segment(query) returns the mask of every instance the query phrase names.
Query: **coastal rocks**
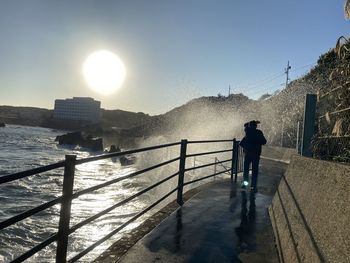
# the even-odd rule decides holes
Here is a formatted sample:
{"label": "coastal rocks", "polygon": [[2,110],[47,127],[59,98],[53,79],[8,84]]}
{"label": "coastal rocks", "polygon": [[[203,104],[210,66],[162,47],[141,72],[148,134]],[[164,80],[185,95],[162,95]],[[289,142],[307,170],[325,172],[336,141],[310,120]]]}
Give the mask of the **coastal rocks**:
{"label": "coastal rocks", "polygon": [[121,166],[126,166],[131,165],[135,163],[135,158],[131,157],[129,157],[121,156],[119,159]]}
{"label": "coastal rocks", "polygon": [[93,151],[102,151],[103,149],[103,142],[102,138],[94,138],[90,136],[86,135],[81,132],[72,132],[74,133],[69,133],[59,136],[56,137],[55,141],[58,141],[59,145],[77,145],[84,148],[87,148]]}
{"label": "coastal rocks", "polygon": [[108,153],[110,153],[121,152],[121,148],[120,150],[119,146],[111,145],[109,150]]}
{"label": "coastal rocks", "polygon": [[[130,156],[123,156],[116,158],[112,158],[112,161],[115,162],[118,158],[121,165],[122,166],[126,166],[134,164],[136,160],[134,156],[128,155]],[[111,145],[109,150],[105,152],[110,153],[116,153],[121,152],[121,148],[120,150],[119,146],[113,145]]]}
{"label": "coastal rocks", "polygon": [[0,122],[0,128],[3,127],[7,126],[5,124],[5,123]]}

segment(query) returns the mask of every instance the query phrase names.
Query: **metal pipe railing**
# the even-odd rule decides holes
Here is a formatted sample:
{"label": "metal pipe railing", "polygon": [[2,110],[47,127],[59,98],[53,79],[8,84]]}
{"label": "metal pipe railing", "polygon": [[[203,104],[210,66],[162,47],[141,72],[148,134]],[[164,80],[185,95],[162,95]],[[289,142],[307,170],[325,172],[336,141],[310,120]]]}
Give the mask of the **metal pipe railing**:
{"label": "metal pipe railing", "polygon": [[49,245],[53,242],[57,240],[57,234],[54,234],[48,238],[44,241],[34,247],[18,257],[12,261],[10,262],[13,263],[17,263],[22,262],[35,254]]}
{"label": "metal pipe railing", "polygon": [[229,162],[233,161],[232,160],[232,158],[230,159],[225,160],[221,161],[220,160],[216,158],[216,165],[219,165],[226,170],[230,171],[228,173],[230,174],[231,169],[225,166],[224,163]]}
{"label": "metal pipe railing", "polygon": [[228,169],[220,172],[214,173],[210,175],[203,177],[202,177],[198,179],[192,180],[185,183],[184,184],[184,185],[188,185],[192,183],[193,183],[206,179],[211,178],[211,177],[225,173],[231,170],[232,169]]}
{"label": "metal pipe railing", "polygon": [[[129,202],[137,197],[178,176],[178,180],[177,187],[149,206],[128,220],[108,234],[73,257],[68,262],[75,262],[96,247],[117,233],[126,226],[153,208],[172,194],[177,192],[177,203],[181,206],[183,203],[183,187],[224,173],[231,173],[231,182],[233,182],[233,176],[235,176],[234,182],[237,182],[237,173],[242,170],[243,166],[241,155],[242,153],[237,140],[209,140],[191,141],[183,140],[179,142],[172,143],[148,147],[115,153],[111,153],[77,160],[75,155],[66,155],[65,161],[33,169],[26,171],[0,177],[0,185],[33,175],[64,167],[64,174],[62,196],[17,215],[10,218],[0,223],[0,229],[3,229],[46,209],[58,204],[61,204],[60,216],[58,228],[58,232],[15,259],[10,262],[22,262],[41,250],[53,242],[57,240],[56,262],[67,262],[67,251],[69,235],[86,225],[115,209]],[[75,166],[89,162],[105,159],[124,156],[130,154],[145,152],[168,147],[178,146],[180,144],[180,156],[151,166],[143,169],[98,185],[78,191],[73,193]],[[71,206],[72,200],[77,198],[82,195],[92,192],[123,180],[132,178],[150,171],[170,164],[179,161],[179,166],[178,171],[163,179],[117,203],[82,221],[71,227],[69,226],[71,217]],[[215,162],[197,166],[186,168],[186,160],[190,157],[202,156],[214,154],[228,153],[232,152],[232,158],[220,161],[215,156]],[[189,144],[223,143],[232,142],[232,149],[228,149],[187,154],[187,149]],[[196,170],[215,165],[214,173],[206,176],[185,182],[186,172]],[[216,167],[219,163],[225,170],[217,172]],[[232,167],[228,168],[222,164],[230,161]]]}
{"label": "metal pipe railing", "polygon": [[181,140],[180,157],[179,168],[178,187],[177,198],[177,202],[181,207],[183,204],[183,187],[184,181],[185,169],[187,146],[187,140]]}
{"label": "metal pipe railing", "polygon": [[72,227],[69,232],[69,234],[73,233],[74,232],[78,229],[91,222],[116,208],[121,206],[125,204],[139,196],[162,184],[163,183],[173,178],[177,175],[178,175],[178,172],[175,173],[156,183],[144,189],[129,197],[102,211],[87,219],[86,219]]}
{"label": "metal pipe railing", "polygon": [[211,143],[226,142],[232,142],[232,140],[195,140],[193,141],[188,141],[188,144],[192,144],[205,143]]}
{"label": "metal pipe railing", "polygon": [[61,168],[65,166],[65,162],[63,161],[57,163],[28,170],[25,171],[12,174],[3,176],[0,177],[0,185],[4,183],[6,183],[20,179],[33,175],[34,175],[52,170],[59,168]]}
{"label": "metal pipe railing", "polygon": [[149,167],[135,172],[129,174],[112,180],[106,182],[77,192],[73,194],[72,198],[74,199],[84,194],[92,192],[107,186],[114,184],[123,180],[127,179],[140,175],[144,173],[155,169],[179,160],[180,158],[178,157],[173,159],[154,165]]}
{"label": "metal pipe railing", "polygon": [[106,159],[114,157],[119,157],[131,154],[133,154],[148,151],[164,148],[175,146],[180,144],[180,142],[176,142],[174,143],[165,144],[161,145],[153,146],[142,148],[131,150],[121,152],[111,153],[101,155],[82,159],[76,161],[76,165],[99,160]]}
{"label": "metal pipe railing", "polygon": [[[219,164],[223,164],[223,163],[231,161],[233,159],[229,159],[222,161],[218,160],[215,162],[203,165],[191,167],[192,168],[186,168],[185,171],[186,172],[199,169],[215,165]],[[227,169],[227,167],[223,167],[226,169]]]}
{"label": "metal pipe railing", "polygon": [[230,152],[233,150],[231,149],[226,149],[226,150],[210,151],[208,152],[198,153],[186,155],[186,157],[191,157],[198,156],[207,155],[221,153]]}
{"label": "metal pipe railing", "polygon": [[69,263],[74,262],[75,262],[83,256],[102,243],[117,233],[131,223],[140,217],[153,208],[172,194],[176,192],[178,188],[175,188],[151,205],[136,215],[111,232],[103,238],[99,240],[92,245],[90,246],[86,249],[78,254],[68,261]]}
{"label": "metal pipe railing", "polygon": [[186,167],[185,172],[196,170],[207,167],[212,166],[216,164],[216,162],[212,162],[214,163],[205,164],[205,165],[194,166],[190,168],[187,168]]}
{"label": "metal pipe railing", "polygon": [[5,228],[9,226],[25,219],[35,214],[53,206],[57,204],[61,203],[62,197],[58,197],[58,198],[38,206],[32,209],[26,211],[22,213],[5,220],[0,223],[0,230]]}

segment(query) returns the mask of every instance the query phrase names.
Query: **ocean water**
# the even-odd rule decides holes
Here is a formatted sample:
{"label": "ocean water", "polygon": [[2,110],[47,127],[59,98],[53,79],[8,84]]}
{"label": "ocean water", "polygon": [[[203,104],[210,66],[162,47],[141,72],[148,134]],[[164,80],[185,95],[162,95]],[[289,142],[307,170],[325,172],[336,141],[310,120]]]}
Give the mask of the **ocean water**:
{"label": "ocean water", "polygon": [[[9,174],[64,160],[64,154],[76,154],[78,159],[92,156],[101,153],[92,153],[83,149],[62,147],[54,141],[55,137],[66,132],[44,128],[9,125],[4,128],[0,128],[0,176]],[[63,169],[56,170],[36,175],[0,185],[0,222],[24,211],[51,200],[61,195],[63,176]],[[57,232],[60,204],[45,210],[0,231],[0,262],[9,262]],[[160,196],[174,187],[175,179],[160,190],[155,189],[127,204],[110,212],[104,216],[81,228],[69,236],[68,258],[83,250],[90,245],[106,235],[126,220],[140,211]],[[83,220],[107,208],[144,188],[162,175],[166,171],[160,170],[145,174],[141,178],[125,180],[73,200],[72,207],[71,227]],[[121,166],[118,161],[109,159],[88,163],[77,166],[74,181],[74,191],[90,187],[130,173],[145,166],[156,158],[161,158],[168,154],[163,151],[153,156],[148,155],[142,156],[137,156],[138,163],[132,166]],[[146,217],[141,218],[82,258],[79,262],[90,262],[98,256],[126,232],[138,226]],[[56,243],[50,245],[30,258],[25,262],[54,262],[55,257]],[[166,170],[167,175],[178,167],[175,162],[174,165]]]}

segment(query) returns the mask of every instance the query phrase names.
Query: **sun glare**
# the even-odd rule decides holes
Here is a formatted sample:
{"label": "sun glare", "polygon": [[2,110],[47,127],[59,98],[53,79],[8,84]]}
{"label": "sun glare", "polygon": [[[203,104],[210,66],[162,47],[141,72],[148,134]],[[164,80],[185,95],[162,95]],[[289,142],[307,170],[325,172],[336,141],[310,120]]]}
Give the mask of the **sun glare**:
{"label": "sun glare", "polygon": [[106,95],[111,94],[120,88],[125,78],[126,74],[126,70],[124,65],[120,58],[112,52],[105,50],[101,50],[93,53],[88,56],[83,65],[83,73],[85,80],[90,88],[94,91]]}

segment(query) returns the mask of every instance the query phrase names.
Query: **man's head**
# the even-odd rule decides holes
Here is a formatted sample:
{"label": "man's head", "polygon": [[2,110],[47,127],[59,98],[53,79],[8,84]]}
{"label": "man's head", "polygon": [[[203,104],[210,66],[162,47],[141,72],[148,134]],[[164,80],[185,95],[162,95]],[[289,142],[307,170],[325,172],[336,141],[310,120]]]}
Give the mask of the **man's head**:
{"label": "man's head", "polygon": [[253,128],[257,128],[257,124],[261,123],[260,122],[260,121],[253,120],[249,122],[249,127]]}

